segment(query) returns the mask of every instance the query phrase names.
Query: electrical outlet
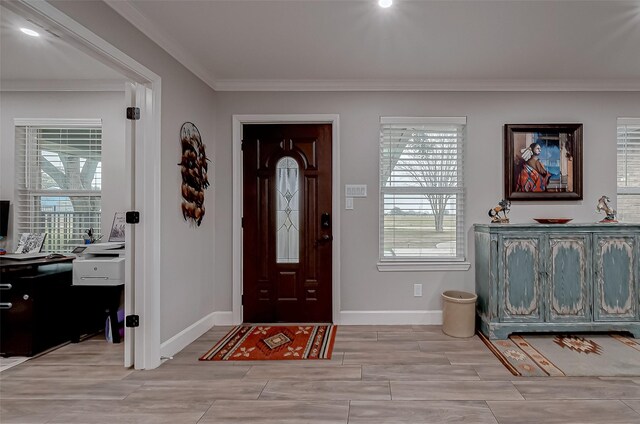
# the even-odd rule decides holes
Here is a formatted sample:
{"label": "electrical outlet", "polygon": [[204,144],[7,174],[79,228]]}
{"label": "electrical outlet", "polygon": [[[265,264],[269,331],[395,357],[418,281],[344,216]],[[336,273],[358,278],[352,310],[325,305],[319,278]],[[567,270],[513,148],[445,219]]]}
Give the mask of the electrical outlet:
{"label": "electrical outlet", "polygon": [[422,295],[422,284],[414,284],[414,297],[421,297]]}

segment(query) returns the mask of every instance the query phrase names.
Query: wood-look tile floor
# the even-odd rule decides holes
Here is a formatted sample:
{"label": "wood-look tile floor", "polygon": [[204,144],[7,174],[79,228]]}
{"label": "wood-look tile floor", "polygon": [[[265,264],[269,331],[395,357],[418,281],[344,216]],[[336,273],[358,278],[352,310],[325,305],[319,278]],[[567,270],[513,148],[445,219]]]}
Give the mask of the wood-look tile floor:
{"label": "wood-look tile floor", "polygon": [[0,373],[0,423],[166,423],[179,424],[248,423],[335,424],[418,423],[585,424],[640,423],[640,378],[525,378],[512,376],[476,337],[462,340],[448,337],[436,326],[339,326],[332,360],[322,361],[199,362],[198,358],[231,328],[215,327],[156,370],[136,371],[122,368],[122,346],[110,344],[96,338],[75,345],[71,344]]}

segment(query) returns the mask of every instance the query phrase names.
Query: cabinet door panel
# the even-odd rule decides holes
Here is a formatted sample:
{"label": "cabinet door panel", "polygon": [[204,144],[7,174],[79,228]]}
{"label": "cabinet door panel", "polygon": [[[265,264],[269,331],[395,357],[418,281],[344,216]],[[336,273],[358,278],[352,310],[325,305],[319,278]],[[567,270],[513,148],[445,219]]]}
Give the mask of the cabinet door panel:
{"label": "cabinet door panel", "polygon": [[501,295],[501,322],[540,322],[542,317],[541,308],[541,293],[540,256],[539,252],[540,242],[539,238],[517,238],[505,237],[502,244],[503,252],[501,259],[503,263],[499,265],[502,270],[503,289]]}
{"label": "cabinet door panel", "polygon": [[638,318],[637,278],[634,257],[635,239],[631,237],[614,236],[608,237],[601,236],[596,238],[594,259],[595,263],[595,306],[594,317],[596,321],[632,321]]}
{"label": "cabinet door panel", "polygon": [[590,283],[590,274],[588,264],[590,239],[590,235],[578,236],[559,236],[549,235],[549,262],[549,313],[548,320],[552,322],[585,322],[591,320]]}

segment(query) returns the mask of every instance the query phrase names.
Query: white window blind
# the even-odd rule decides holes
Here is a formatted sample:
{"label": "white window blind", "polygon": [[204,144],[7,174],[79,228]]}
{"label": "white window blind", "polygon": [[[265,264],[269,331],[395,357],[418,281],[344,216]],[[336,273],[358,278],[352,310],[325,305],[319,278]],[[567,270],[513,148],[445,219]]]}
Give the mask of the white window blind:
{"label": "white window blind", "polygon": [[101,151],[102,133],[100,120],[84,120],[39,122],[36,126],[16,120],[15,132],[16,148],[16,176],[15,180],[17,199],[15,219],[17,233],[47,233],[42,252],[69,252],[75,244],[83,243],[83,236],[91,227],[95,234],[100,234],[101,202]]}
{"label": "white window blind", "polygon": [[624,222],[636,223],[640,223],[640,118],[619,118],[617,124],[617,207],[619,219]]}
{"label": "white window blind", "polygon": [[381,120],[380,147],[380,239],[379,250],[380,262],[465,261],[463,155],[466,127],[466,118],[383,118]]}

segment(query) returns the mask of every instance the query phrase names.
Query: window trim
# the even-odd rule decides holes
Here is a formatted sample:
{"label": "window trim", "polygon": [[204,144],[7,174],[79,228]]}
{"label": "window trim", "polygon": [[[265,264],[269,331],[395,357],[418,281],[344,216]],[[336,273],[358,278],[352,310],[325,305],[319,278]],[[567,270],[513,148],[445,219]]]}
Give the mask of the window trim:
{"label": "window trim", "polygon": [[377,269],[381,272],[402,272],[431,271],[466,271],[470,269],[471,263],[466,260],[457,261],[453,260],[445,261],[437,261],[423,261],[419,262],[413,261],[393,261],[377,262]]}
{"label": "window trim", "polygon": [[[465,225],[465,218],[464,201],[466,197],[466,188],[464,172],[465,149],[467,129],[467,117],[380,117],[379,131],[386,124],[429,125],[460,125],[464,126],[463,136],[461,144],[461,156],[459,160],[459,179],[464,183],[459,193],[462,197],[462,216],[456,215],[456,227],[461,234],[457,234],[457,241],[462,242],[461,256],[454,258],[431,257],[423,258],[412,257],[393,259],[395,258],[384,258],[382,249],[384,233],[384,191],[381,183],[382,163],[382,156],[379,150],[378,183],[379,194],[378,223],[379,232],[378,237],[378,254],[377,269],[382,272],[387,271],[464,271],[469,270],[471,265],[468,261],[467,241],[464,229]],[[378,142],[379,149],[383,139],[379,138]]]}
{"label": "window trim", "polygon": [[[67,129],[78,129],[95,127],[100,129],[101,133],[100,143],[102,146],[104,128],[102,119],[98,118],[82,118],[78,119],[62,118],[14,118],[13,123],[14,145],[14,155],[18,155],[19,150],[17,145],[18,141],[15,137],[17,129],[21,127],[28,131],[28,128]],[[45,197],[60,193],[38,188],[37,189],[29,188],[28,176],[24,177],[27,185],[24,189],[18,186],[19,177],[18,176],[20,172],[27,172],[25,167],[30,165],[27,163],[29,155],[25,155],[25,163],[21,164],[16,158],[15,166],[13,171],[14,185],[14,194],[16,213],[31,213],[31,209],[25,210],[19,199],[26,196],[31,204],[35,197]],[[99,197],[102,202],[102,189],[99,190],[66,190],[62,193],[67,196],[82,197],[90,198],[93,197]],[[14,219],[12,231],[15,239],[19,233],[20,224],[18,219]],[[25,141],[27,141],[28,135],[26,135]]]}
{"label": "window trim", "polygon": [[[621,117],[616,119],[616,156],[620,145],[618,135],[620,127],[635,126],[640,126],[640,117],[636,118],[628,117]],[[621,195],[640,195],[640,185],[636,186],[619,186],[616,177],[616,202],[619,206]],[[619,165],[618,161],[616,164],[616,170]]]}

